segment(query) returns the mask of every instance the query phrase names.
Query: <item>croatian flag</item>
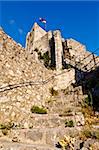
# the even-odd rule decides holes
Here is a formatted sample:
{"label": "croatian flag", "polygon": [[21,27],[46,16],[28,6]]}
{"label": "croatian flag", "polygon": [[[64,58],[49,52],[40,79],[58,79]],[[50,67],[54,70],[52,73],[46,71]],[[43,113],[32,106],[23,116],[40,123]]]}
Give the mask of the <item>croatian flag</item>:
{"label": "croatian flag", "polygon": [[39,18],[39,22],[40,21],[45,24],[46,24],[47,21],[43,18]]}

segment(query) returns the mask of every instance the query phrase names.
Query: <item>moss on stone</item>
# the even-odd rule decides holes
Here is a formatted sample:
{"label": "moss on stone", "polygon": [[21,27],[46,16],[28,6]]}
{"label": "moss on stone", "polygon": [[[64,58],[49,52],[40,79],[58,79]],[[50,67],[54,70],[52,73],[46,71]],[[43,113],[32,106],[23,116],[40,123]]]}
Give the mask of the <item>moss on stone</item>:
{"label": "moss on stone", "polygon": [[34,105],[33,107],[32,105],[31,111],[32,113],[43,114],[47,114],[47,110],[45,108],[39,107]]}

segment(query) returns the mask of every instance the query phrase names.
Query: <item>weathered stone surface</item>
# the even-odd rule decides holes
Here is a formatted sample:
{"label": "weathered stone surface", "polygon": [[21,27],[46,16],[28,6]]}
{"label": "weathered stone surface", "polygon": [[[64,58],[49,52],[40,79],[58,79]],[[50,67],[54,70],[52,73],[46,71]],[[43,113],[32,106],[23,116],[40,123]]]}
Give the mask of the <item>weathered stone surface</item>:
{"label": "weathered stone surface", "polygon": [[[94,146],[95,141],[97,143],[95,139],[92,139],[91,138],[87,139],[84,143],[84,146],[87,150],[90,146],[91,148],[93,144]],[[99,144],[98,142],[98,146],[99,148]]]}
{"label": "weathered stone surface", "polygon": [[[5,134],[1,129],[0,133],[1,150],[56,150],[55,145],[64,135],[75,136],[82,130],[82,126],[85,124],[84,117],[80,111],[80,104],[84,97],[81,87],[73,87],[72,83],[75,83],[76,74],[74,68],[66,69],[62,70],[62,63],[69,63],[75,67],[76,63],[80,63],[78,62],[91,53],[86,51],[84,46],[78,42],[71,39],[67,40],[67,46],[63,47],[66,41],[63,38],[62,40],[60,31],[53,31],[46,32],[35,23],[34,27],[28,35],[26,43],[26,50],[21,45],[17,43],[7,35],[6,35],[2,29],[0,29],[0,123],[2,127],[2,125],[13,124],[13,127],[8,131],[6,136],[2,135]],[[50,57],[52,56],[51,49],[54,55],[55,53],[56,70],[52,70],[44,66],[43,61],[38,59],[38,52],[41,52],[43,54],[48,51]],[[42,106],[47,110],[48,114],[44,115],[32,114],[31,112],[31,108],[33,105]],[[70,121],[71,119],[74,123],[74,127],[65,127],[65,122],[66,120]],[[93,58],[92,54],[88,59],[84,60],[82,67],[89,62]],[[88,69],[94,65],[94,62],[92,61],[87,68]],[[87,141],[87,143],[84,148],[86,148],[89,146],[90,142]],[[99,59],[94,55],[96,63]],[[80,75],[78,72],[78,76],[80,79]],[[52,145],[51,149],[48,145]],[[92,146],[97,147],[97,144]]]}
{"label": "weathered stone surface", "polygon": [[[96,63],[99,62],[99,57],[98,57],[94,54],[95,55],[91,54],[88,50],[87,52],[86,49],[85,45],[84,45],[77,41],[71,38],[70,39],[66,39],[67,46],[69,50],[69,52],[65,50],[65,55],[64,57],[66,62],[74,66],[76,66],[82,70],[85,71],[89,70],[89,72],[92,68],[94,70],[95,68],[95,64],[97,64],[96,66],[98,66],[99,64]],[[68,59],[69,58],[71,59]]]}
{"label": "weathered stone surface", "polygon": [[41,133],[39,129],[37,130],[38,129],[32,131],[28,131],[28,133],[27,131],[26,138],[32,140],[34,142],[38,142],[39,144],[39,141],[42,141],[43,135],[42,131]]}
{"label": "weathered stone surface", "polygon": [[57,150],[55,149],[54,148],[47,145],[42,144],[44,145],[42,145],[38,144],[40,145],[36,144],[35,145],[29,144],[17,143],[13,143],[9,142],[9,143],[5,141],[1,141],[3,142],[0,142],[0,150]]}
{"label": "weathered stone surface", "polygon": [[55,60],[56,66],[56,70],[61,70],[62,68],[62,56],[63,54],[62,55],[63,51],[62,43],[60,30],[59,32],[58,30],[53,32],[55,45]]}
{"label": "weathered stone surface", "polygon": [[94,142],[91,146],[93,150],[99,150],[99,142]]}
{"label": "weathered stone surface", "polygon": [[[67,69],[69,70],[65,70],[62,72],[57,72],[55,79],[56,79],[53,84],[55,90],[65,89],[71,85],[71,83],[75,83],[75,70],[73,69]],[[57,75],[60,74],[60,76]]]}
{"label": "weathered stone surface", "polygon": [[79,126],[83,126],[85,124],[85,120],[83,114],[81,112],[77,112],[75,116],[76,125]]}

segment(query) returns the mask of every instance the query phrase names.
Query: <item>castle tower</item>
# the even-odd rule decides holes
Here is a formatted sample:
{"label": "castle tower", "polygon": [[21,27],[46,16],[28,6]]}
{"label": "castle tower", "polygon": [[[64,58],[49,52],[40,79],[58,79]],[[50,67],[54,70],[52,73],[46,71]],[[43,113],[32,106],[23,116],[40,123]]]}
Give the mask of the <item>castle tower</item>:
{"label": "castle tower", "polygon": [[30,51],[31,52],[32,51],[31,48],[33,49],[35,42],[37,41],[47,33],[44,29],[43,29],[36,23],[34,23],[34,25],[31,31],[29,32],[28,33],[26,39],[26,49]]}
{"label": "castle tower", "polygon": [[62,68],[62,55],[63,53],[62,40],[60,31],[58,30],[51,32],[53,31],[49,31],[47,32],[43,29],[36,23],[35,23],[31,31],[29,32],[28,32],[26,40],[26,48],[28,51],[34,55],[35,55],[36,52],[36,56],[37,55],[36,51],[41,53],[42,55],[47,52],[48,52],[49,56],[51,60],[52,63],[52,59],[56,67],[56,70],[61,70]]}
{"label": "castle tower", "polygon": [[43,29],[36,23],[35,22],[33,27],[32,31],[33,29],[34,38],[34,42],[38,40],[46,34],[47,32]]}

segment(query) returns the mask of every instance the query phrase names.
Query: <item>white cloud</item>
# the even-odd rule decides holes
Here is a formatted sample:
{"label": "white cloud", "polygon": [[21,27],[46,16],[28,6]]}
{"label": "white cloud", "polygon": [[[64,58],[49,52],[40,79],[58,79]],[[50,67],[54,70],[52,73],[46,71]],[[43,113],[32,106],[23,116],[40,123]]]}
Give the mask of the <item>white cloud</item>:
{"label": "white cloud", "polygon": [[10,25],[14,24],[15,22],[14,18],[13,20],[12,18],[9,22]]}
{"label": "white cloud", "polygon": [[19,27],[14,19],[10,19],[12,20],[9,20],[9,24],[14,26],[12,27],[15,28],[18,33],[19,31],[20,36],[21,35],[24,33],[22,28]]}
{"label": "white cloud", "polygon": [[20,27],[18,30],[21,36],[23,33],[23,31]]}

